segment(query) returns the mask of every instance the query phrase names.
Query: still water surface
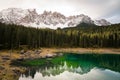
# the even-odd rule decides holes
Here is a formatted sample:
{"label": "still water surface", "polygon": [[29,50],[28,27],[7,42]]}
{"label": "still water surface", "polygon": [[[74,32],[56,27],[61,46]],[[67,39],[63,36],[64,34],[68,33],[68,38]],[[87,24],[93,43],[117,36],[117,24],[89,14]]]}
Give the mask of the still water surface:
{"label": "still water surface", "polygon": [[[63,54],[65,55],[53,58],[42,59],[32,60],[26,61],[25,65],[27,65],[27,71],[19,77],[19,80],[120,80],[120,55],[116,55],[106,54],[102,55],[84,54]],[[38,64],[42,62],[41,61],[45,63],[40,64]]]}

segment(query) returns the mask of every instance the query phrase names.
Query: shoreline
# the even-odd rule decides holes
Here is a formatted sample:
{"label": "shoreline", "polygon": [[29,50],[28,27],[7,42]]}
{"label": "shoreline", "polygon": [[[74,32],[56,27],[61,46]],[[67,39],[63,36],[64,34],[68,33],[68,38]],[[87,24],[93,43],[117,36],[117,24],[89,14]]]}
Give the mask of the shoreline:
{"label": "shoreline", "polygon": [[[37,58],[41,57],[39,58],[44,57],[44,59],[46,55],[49,54],[51,55],[49,56],[59,53],[74,53],[85,54],[89,53],[93,54],[91,53],[96,54],[119,54],[120,56],[120,48],[115,49],[117,48],[41,48],[40,50],[41,50],[40,54],[34,54],[35,52],[35,50],[39,50],[39,49],[31,50],[27,50],[26,54],[27,53],[27,55],[25,57],[25,59],[28,58],[29,55],[31,59],[32,57],[33,59]],[[22,54],[20,54],[20,50],[13,50],[10,57],[10,50],[1,50],[0,53],[0,80],[18,80],[19,76],[19,73],[24,73],[25,69],[23,67],[19,67],[11,65],[10,65],[12,60],[16,60],[22,58],[20,57],[24,55]]]}
{"label": "shoreline", "polygon": [[102,54],[120,54],[120,48],[42,48],[40,49],[44,52],[41,52],[41,55],[45,55],[47,53],[51,53],[49,54],[55,53],[59,53],[57,52],[65,53],[63,52],[68,53],[75,53],[84,54],[89,53]]}
{"label": "shoreline", "polygon": [[[25,51],[26,55],[24,56],[28,57],[26,56],[30,56],[34,58],[35,57],[44,57],[48,54],[55,55],[53,54],[62,53],[72,53],[85,54],[89,54],[87,53],[94,54],[120,54],[120,48],[41,48],[39,49],[25,50],[26,52]],[[21,57],[22,57],[23,54],[19,53],[22,51],[20,50],[12,50],[12,53],[11,50],[1,50],[0,53],[0,61],[3,55],[4,56],[10,56],[11,60],[18,59]],[[41,51],[37,54],[36,55],[36,50],[39,51],[39,50]]]}

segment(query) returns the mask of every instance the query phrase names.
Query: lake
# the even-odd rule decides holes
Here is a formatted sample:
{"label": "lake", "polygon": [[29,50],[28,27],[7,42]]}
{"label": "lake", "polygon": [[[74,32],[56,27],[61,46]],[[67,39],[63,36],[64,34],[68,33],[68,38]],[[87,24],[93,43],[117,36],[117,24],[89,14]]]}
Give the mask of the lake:
{"label": "lake", "polygon": [[111,54],[76,54],[66,53],[68,54],[64,54],[64,55],[52,58],[37,59],[33,60],[25,60],[24,62],[18,63],[22,66],[26,67],[27,69],[25,73],[21,74],[21,77],[20,75],[19,80],[120,80],[120,55],[114,54],[115,55]]}

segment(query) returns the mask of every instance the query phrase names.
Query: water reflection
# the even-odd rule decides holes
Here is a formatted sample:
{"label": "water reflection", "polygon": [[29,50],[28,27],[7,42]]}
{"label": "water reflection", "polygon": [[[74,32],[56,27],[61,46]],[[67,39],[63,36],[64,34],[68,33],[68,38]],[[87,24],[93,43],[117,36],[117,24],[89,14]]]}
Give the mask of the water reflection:
{"label": "water reflection", "polygon": [[35,75],[33,79],[31,76],[25,77],[26,76],[22,76],[18,79],[21,80],[119,80],[120,78],[120,74],[116,72],[114,72],[110,70],[103,70],[95,68],[91,69],[91,71],[87,73],[82,75],[80,74],[67,71],[64,71],[64,72],[60,74],[55,76],[53,75],[47,76],[43,76],[42,73],[38,72],[37,71]]}
{"label": "water reflection", "polygon": [[26,73],[22,74],[21,75],[19,79],[20,80],[118,80],[120,79],[120,75],[119,71],[120,67],[119,60],[120,62],[120,55],[88,55],[90,54],[84,55],[72,54],[68,54],[63,56],[55,58],[49,60],[50,63],[51,61],[51,65],[46,65],[46,64],[39,66],[37,66],[27,67],[27,69]]}

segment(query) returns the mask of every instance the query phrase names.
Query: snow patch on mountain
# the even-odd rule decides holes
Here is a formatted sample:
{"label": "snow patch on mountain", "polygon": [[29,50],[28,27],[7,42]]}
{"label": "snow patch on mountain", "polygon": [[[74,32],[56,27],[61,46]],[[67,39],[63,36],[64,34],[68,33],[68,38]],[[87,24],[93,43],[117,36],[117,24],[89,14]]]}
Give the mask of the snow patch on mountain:
{"label": "snow patch on mountain", "polygon": [[111,25],[111,23],[104,19],[100,19],[102,20],[95,20],[94,23],[99,26],[104,26]]}
{"label": "snow patch on mountain", "polygon": [[83,14],[79,15],[71,16],[67,17],[62,14],[57,12],[45,11],[41,14],[38,14],[36,11],[36,9],[29,9],[13,8],[7,8],[9,9],[5,9],[0,12],[0,22],[8,24],[14,24],[28,26],[33,27],[44,28],[48,28],[55,29],[59,27],[61,28],[68,27],[73,27],[81,23],[95,24],[99,26],[106,25],[110,25],[110,22],[107,21],[103,19],[101,20],[97,20],[93,21],[89,16]]}

